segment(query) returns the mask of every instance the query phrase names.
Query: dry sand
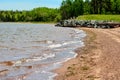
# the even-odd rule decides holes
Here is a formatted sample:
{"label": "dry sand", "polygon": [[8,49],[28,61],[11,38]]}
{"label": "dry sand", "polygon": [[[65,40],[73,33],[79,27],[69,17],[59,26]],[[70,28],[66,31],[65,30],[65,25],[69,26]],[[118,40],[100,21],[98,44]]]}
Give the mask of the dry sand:
{"label": "dry sand", "polygon": [[85,47],[76,49],[75,51],[78,53],[78,56],[75,58],[68,61],[64,63],[62,67],[54,71],[58,73],[58,76],[55,77],[55,80],[120,80],[120,28],[108,29],[101,29],[83,28],[77,28],[83,30],[88,34],[85,40]]}

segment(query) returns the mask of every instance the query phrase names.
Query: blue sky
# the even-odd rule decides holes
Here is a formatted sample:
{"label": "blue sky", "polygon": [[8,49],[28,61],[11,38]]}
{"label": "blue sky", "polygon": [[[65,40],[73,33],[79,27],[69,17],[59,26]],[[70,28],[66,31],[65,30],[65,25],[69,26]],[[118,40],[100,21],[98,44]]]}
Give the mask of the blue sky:
{"label": "blue sky", "polygon": [[30,10],[37,7],[46,7],[55,8],[59,8],[59,7],[61,4],[62,0],[0,0],[0,10]]}

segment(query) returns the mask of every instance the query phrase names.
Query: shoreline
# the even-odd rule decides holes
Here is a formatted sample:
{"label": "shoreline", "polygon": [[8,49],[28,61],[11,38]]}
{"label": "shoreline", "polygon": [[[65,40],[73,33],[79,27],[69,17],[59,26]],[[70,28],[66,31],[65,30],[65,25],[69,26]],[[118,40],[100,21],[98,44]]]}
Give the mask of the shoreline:
{"label": "shoreline", "polygon": [[89,68],[85,65],[82,65],[84,64],[82,63],[87,61],[82,61],[84,57],[85,59],[86,53],[87,55],[88,50],[91,46],[90,43],[91,45],[93,40],[94,42],[95,38],[95,34],[92,32],[83,28],[77,28],[78,30],[82,30],[86,32],[87,35],[86,36],[83,41],[85,46],[75,49],[75,51],[77,55],[75,58],[71,59],[68,61],[64,63],[63,64],[60,68],[55,70],[54,73],[55,71],[58,75],[53,79],[56,80],[76,80],[78,77],[77,73],[78,75],[78,73],[76,69],[78,69],[78,66],[82,66],[80,67],[83,68],[83,71],[85,67],[85,69]]}
{"label": "shoreline", "polygon": [[0,22],[1,23],[23,23],[27,24],[25,23],[37,24],[54,24],[55,26],[56,22]]}
{"label": "shoreline", "polygon": [[76,49],[75,51],[78,55],[77,57],[68,61],[64,63],[63,64],[60,68],[55,70],[54,73],[55,71],[58,75],[53,79],[56,80],[119,80],[120,78],[120,67],[119,69],[120,63],[120,48],[119,50],[120,44],[120,28],[108,29],[102,29],[84,28],[76,28],[85,31],[87,34],[86,38],[84,40],[85,46],[81,48]]}

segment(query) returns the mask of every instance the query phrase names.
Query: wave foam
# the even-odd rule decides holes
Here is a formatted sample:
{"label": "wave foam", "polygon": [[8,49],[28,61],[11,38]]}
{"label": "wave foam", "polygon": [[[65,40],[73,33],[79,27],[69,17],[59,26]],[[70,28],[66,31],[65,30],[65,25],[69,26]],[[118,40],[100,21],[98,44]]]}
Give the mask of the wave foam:
{"label": "wave foam", "polygon": [[62,44],[52,44],[54,45],[50,45],[47,47],[52,48],[57,48],[62,46]]}
{"label": "wave foam", "polygon": [[68,45],[72,44],[81,43],[81,41],[68,41],[70,42],[65,42],[61,44],[53,44],[48,46],[48,48],[57,48]]}

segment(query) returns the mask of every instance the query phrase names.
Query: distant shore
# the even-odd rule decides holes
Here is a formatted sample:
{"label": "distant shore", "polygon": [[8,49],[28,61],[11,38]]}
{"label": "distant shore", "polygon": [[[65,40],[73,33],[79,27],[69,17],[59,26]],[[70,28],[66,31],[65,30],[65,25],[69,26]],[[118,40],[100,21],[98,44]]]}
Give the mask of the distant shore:
{"label": "distant shore", "polygon": [[85,43],[85,47],[81,48],[79,48],[75,50],[78,55],[77,57],[68,61],[64,63],[62,67],[54,71],[58,73],[58,76],[55,77],[55,80],[119,80],[120,78],[120,67],[119,69],[120,63],[120,48],[120,28],[110,29],[100,29],[82,28],[77,28],[84,30],[87,34],[87,36],[84,41]]}
{"label": "distant shore", "polygon": [[55,24],[55,22],[0,22],[1,23],[27,23],[40,24]]}

